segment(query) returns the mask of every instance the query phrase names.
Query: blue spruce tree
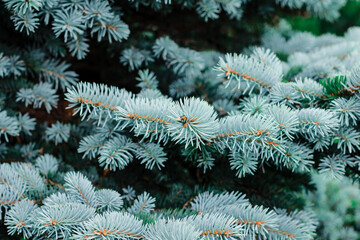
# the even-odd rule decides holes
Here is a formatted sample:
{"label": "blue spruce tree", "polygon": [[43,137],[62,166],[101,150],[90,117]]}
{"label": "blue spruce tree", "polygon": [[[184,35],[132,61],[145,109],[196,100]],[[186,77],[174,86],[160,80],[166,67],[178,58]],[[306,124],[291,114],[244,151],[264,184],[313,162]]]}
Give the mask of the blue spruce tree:
{"label": "blue spruce tree", "polygon": [[[124,0],[1,0],[0,5],[0,196],[0,239],[83,239],[200,240],[233,240],[358,239],[360,235],[359,221],[360,207],[359,177],[360,171],[360,99],[360,27],[339,23],[348,8],[360,9],[358,2],[342,0]],[[325,25],[340,26],[339,35],[323,32],[317,35],[299,30],[289,20],[296,15]]]}

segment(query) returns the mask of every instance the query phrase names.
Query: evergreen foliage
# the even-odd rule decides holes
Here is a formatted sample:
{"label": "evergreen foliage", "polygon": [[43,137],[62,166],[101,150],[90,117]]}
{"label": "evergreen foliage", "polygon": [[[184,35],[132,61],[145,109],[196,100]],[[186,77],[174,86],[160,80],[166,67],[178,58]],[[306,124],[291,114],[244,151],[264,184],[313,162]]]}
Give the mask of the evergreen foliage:
{"label": "evergreen foliage", "polygon": [[[360,235],[358,214],[360,209],[359,192],[360,152],[360,27],[349,27],[342,37],[331,34],[315,35],[293,29],[286,20],[277,18],[297,13],[309,15],[328,21],[336,21],[347,0],[276,0],[272,1],[252,0],[130,0],[126,1],[90,0],[1,0],[0,38],[0,167],[0,238],[29,239],[169,239],[208,240],[266,239],[281,240],[304,239],[357,239]],[[189,18],[203,26],[216,27],[220,22],[233,42],[233,34],[243,31],[238,24],[248,25],[254,20],[267,22],[256,27],[249,25],[244,35],[255,35],[246,48],[225,51],[220,33],[215,43],[203,46],[194,40],[184,39],[163,28],[167,24],[175,29],[180,13],[184,13],[184,22]],[[119,70],[122,82],[94,80],[89,69],[97,65],[98,69],[108,64]],[[103,79],[109,77],[114,72],[108,71]],[[144,25],[153,16],[150,26]],[[159,23],[159,19],[170,21]]]}

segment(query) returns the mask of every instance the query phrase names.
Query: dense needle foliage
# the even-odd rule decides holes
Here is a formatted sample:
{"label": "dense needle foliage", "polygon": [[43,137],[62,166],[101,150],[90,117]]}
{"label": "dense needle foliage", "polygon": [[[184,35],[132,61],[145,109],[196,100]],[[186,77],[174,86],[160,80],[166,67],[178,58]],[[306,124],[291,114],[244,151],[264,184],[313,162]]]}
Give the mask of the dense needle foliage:
{"label": "dense needle foliage", "polygon": [[242,239],[268,239],[279,240],[302,239],[358,239],[360,235],[359,223],[360,205],[359,177],[360,165],[360,30],[358,16],[360,4],[350,0],[141,0],[0,0],[0,170],[0,239],[147,239],[151,240]]}

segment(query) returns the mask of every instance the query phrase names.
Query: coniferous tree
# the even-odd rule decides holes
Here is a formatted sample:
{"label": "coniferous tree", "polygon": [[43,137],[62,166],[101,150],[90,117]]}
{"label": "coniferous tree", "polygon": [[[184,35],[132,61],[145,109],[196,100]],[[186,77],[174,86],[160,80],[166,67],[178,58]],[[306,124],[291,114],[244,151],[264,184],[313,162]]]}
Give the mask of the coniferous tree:
{"label": "coniferous tree", "polygon": [[127,1],[99,0],[1,0],[0,5],[2,16],[0,23],[0,208],[1,238],[28,239],[220,239],[355,239],[359,237],[357,214],[360,208],[360,195],[358,189],[360,137],[359,123],[360,115],[360,27],[349,27],[342,36],[331,34],[315,35],[293,29],[284,18],[297,14],[309,16],[336,23],[347,0],[199,0],[131,0]]}

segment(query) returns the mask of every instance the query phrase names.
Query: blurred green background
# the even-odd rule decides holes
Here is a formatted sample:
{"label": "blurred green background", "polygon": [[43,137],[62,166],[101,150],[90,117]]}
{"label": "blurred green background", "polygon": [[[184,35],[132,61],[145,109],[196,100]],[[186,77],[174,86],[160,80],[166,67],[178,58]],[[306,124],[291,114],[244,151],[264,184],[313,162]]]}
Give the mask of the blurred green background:
{"label": "blurred green background", "polygon": [[302,16],[290,17],[284,18],[292,25],[293,29],[311,32],[316,35],[320,35],[326,33],[333,33],[338,35],[342,35],[349,27],[354,26],[360,26],[360,1],[356,0],[348,2],[345,7],[341,9],[340,14],[341,14],[340,18],[333,22],[329,22],[322,20],[318,18]]}

